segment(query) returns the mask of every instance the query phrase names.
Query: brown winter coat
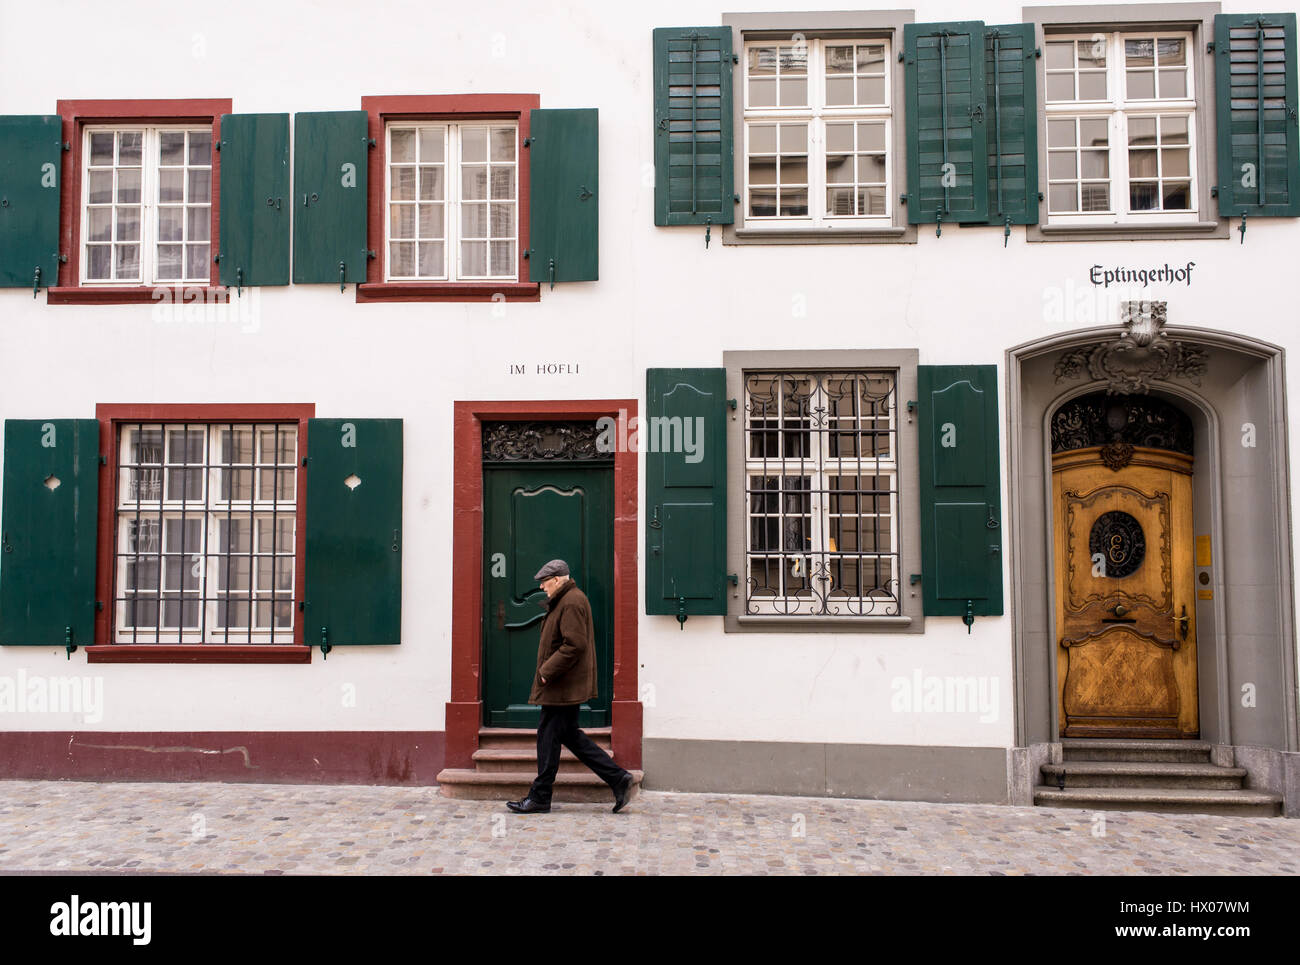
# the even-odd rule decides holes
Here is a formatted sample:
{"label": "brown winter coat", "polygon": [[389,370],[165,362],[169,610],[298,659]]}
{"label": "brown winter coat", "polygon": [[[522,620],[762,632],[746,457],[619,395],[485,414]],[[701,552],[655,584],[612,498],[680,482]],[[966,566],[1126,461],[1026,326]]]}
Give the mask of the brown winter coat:
{"label": "brown winter coat", "polygon": [[594,646],[594,628],[589,599],[570,578],[547,602],[548,613],[542,624],[535,675],[528,703],[543,705],[568,705],[579,704],[597,697],[597,670]]}

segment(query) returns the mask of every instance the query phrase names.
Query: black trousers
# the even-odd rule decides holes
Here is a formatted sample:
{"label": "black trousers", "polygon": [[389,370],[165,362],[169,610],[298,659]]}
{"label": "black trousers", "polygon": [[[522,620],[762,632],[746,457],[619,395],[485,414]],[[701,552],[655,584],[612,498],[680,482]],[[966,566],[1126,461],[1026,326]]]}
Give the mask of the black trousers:
{"label": "black trousers", "polygon": [[528,797],[547,806],[551,803],[553,785],[559,769],[561,746],[566,747],[581,761],[613,789],[628,777],[628,772],[615,763],[612,758],[577,727],[579,705],[542,705],[538,727],[537,742],[538,775],[531,786]]}

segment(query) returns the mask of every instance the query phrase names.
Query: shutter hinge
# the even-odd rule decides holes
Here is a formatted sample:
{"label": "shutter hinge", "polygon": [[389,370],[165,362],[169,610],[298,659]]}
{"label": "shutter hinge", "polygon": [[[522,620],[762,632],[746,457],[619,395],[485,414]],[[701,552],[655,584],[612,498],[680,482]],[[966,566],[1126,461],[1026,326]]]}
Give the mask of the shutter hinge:
{"label": "shutter hinge", "polygon": [[376,251],[371,249],[363,249],[363,252],[366,258],[370,260],[375,260],[377,257]]}
{"label": "shutter hinge", "polygon": [[107,465],[107,457],[102,454],[98,456],[99,465],[103,466]]}
{"label": "shutter hinge", "polygon": [[737,406],[737,399],[733,398],[728,398],[726,402],[727,407],[734,411],[736,410]]}
{"label": "shutter hinge", "polygon": [[1033,57],[1037,59],[1042,57],[1042,52],[1041,48],[1034,48]]}
{"label": "shutter hinge", "polygon": [[921,582],[922,575],[918,573],[910,574],[909,581],[909,585],[915,585]]}
{"label": "shutter hinge", "polygon": [[967,626],[969,635],[974,621],[973,600],[966,600],[966,610],[965,614],[962,618],[962,622]]}
{"label": "shutter hinge", "polygon": [[70,142],[64,141],[62,144],[62,150],[68,153],[71,149]]}
{"label": "shutter hinge", "polygon": [[733,204],[739,204],[741,200],[740,193],[733,193]]}
{"label": "shutter hinge", "polygon": [[13,548],[9,541],[7,532],[3,533],[0,533],[0,551],[7,553],[13,553]]}
{"label": "shutter hinge", "polygon": [[900,203],[904,205],[908,204],[908,196],[905,192],[904,194],[900,194]]}
{"label": "shutter hinge", "polygon": [[95,600],[95,608],[97,612],[102,612],[104,607],[103,601]]}
{"label": "shutter hinge", "polygon": [[730,573],[725,575],[726,580],[729,581],[733,588],[738,587],[738,574]]}
{"label": "shutter hinge", "polygon": [[523,148],[530,148],[532,144],[536,139],[535,135],[534,136],[526,137],[523,141]]}
{"label": "shutter hinge", "polygon": [[303,456],[301,462],[301,466],[307,466],[309,457],[307,456]]}
{"label": "shutter hinge", "polygon": [[1209,41],[1206,46],[1206,50],[1207,54],[1215,52],[1216,46],[1214,41]]}
{"label": "shutter hinge", "polygon": [[906,410],[908,414],[908,420],[910,423],[918,407],[918,400],[909,400],[906,404]]}
{"label": "shutter hinge", "polygon": [[373,148],[377,146],[376,139],[371,137],[365,137],[363,138],[368,148]]}
{"label": "shutter hinge", "polygon": [[734,53],[731,56],[731,61],[733,65],[738,64],[739,60],[738,54]]}

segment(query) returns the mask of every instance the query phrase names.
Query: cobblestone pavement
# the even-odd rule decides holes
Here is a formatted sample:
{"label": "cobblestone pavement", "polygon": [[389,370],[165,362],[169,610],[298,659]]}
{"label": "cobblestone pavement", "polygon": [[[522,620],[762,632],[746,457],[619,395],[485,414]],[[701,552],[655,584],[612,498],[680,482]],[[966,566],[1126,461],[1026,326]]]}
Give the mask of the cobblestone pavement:
{"label": "cobblestone pavement", "polygon": [[549,815],[511,815],[501,802],[441,798],[434,788],[220,784],[154,784],[0,781],[0,872],[29,871],[99,873],[547,874],[1300,874],[1300,820],[1114,812],[1089,811],[766,796],[642,792],[617,816],[604,804],[557,804]]}

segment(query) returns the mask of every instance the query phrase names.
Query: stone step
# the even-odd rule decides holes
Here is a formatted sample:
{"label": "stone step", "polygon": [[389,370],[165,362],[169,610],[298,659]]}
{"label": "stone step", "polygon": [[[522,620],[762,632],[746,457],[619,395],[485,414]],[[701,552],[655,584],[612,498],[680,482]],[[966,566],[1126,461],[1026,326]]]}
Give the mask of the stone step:
{"label": "stone step", "polygon": [[[537,737],[536,730],[525,728],[492,728],[484,727],[479,729],[479,749],[530,749],[535,753]],[[581,728],[590,739],[608,753],[612,753],[611,727],[601,728]]]}
{"label": "stone step", "polygon": [[1065,788],[1096,787],[1170,788],[1217,790],[1241,789],[1247,772],[1244,768],[1220,766],[1206,763],[1131,761],[1081,761],[1056,764],[1050,763],[1041,766],[1043,784],[1049,787],[1060,788],[1063,774]]}
{"label": "stone step", "polygon": [[[450,798],[506,801],[523,799],[536,776],[536,771],[523,771],[486,773],[478,770],[448,768],[438,773],[439,795]],[[553,803],[613,803],[613,792],[603,781],[584,768],[585,774],[559,774],[553,786]],[[639,790],[644,774],[643,770],[633,770],[634,796]]]}
{"label": "stone step", "polygon": [[1060,790],[1056,788],[1040,786],[1034,790],[1035,805],[1041,806],[1089,810],[1140,811],[1174,813],[1192,813],[1266,817],[1280,816],[1282,807],[1281,795],[1251,790],[1213,790],[1178,788],[1091,787]]}
{"label": "stone step", "polygon": [[1123,740],[1101,739],[1066,739],[1062,742],[1062,754],[1064,761],[1130,761],[1204,763],[1210,763],[1211,745],[1207,742],[1183,740]]}
{"label": "stone step", "polygon": [[[495,747],[481,748],[472,754],[476,770],[487,773],[502,772],[530,772],[536,775],[537,767],[536,747],[525,748]],[[559,773],[592,773],[568,748],[561,748]]]}

